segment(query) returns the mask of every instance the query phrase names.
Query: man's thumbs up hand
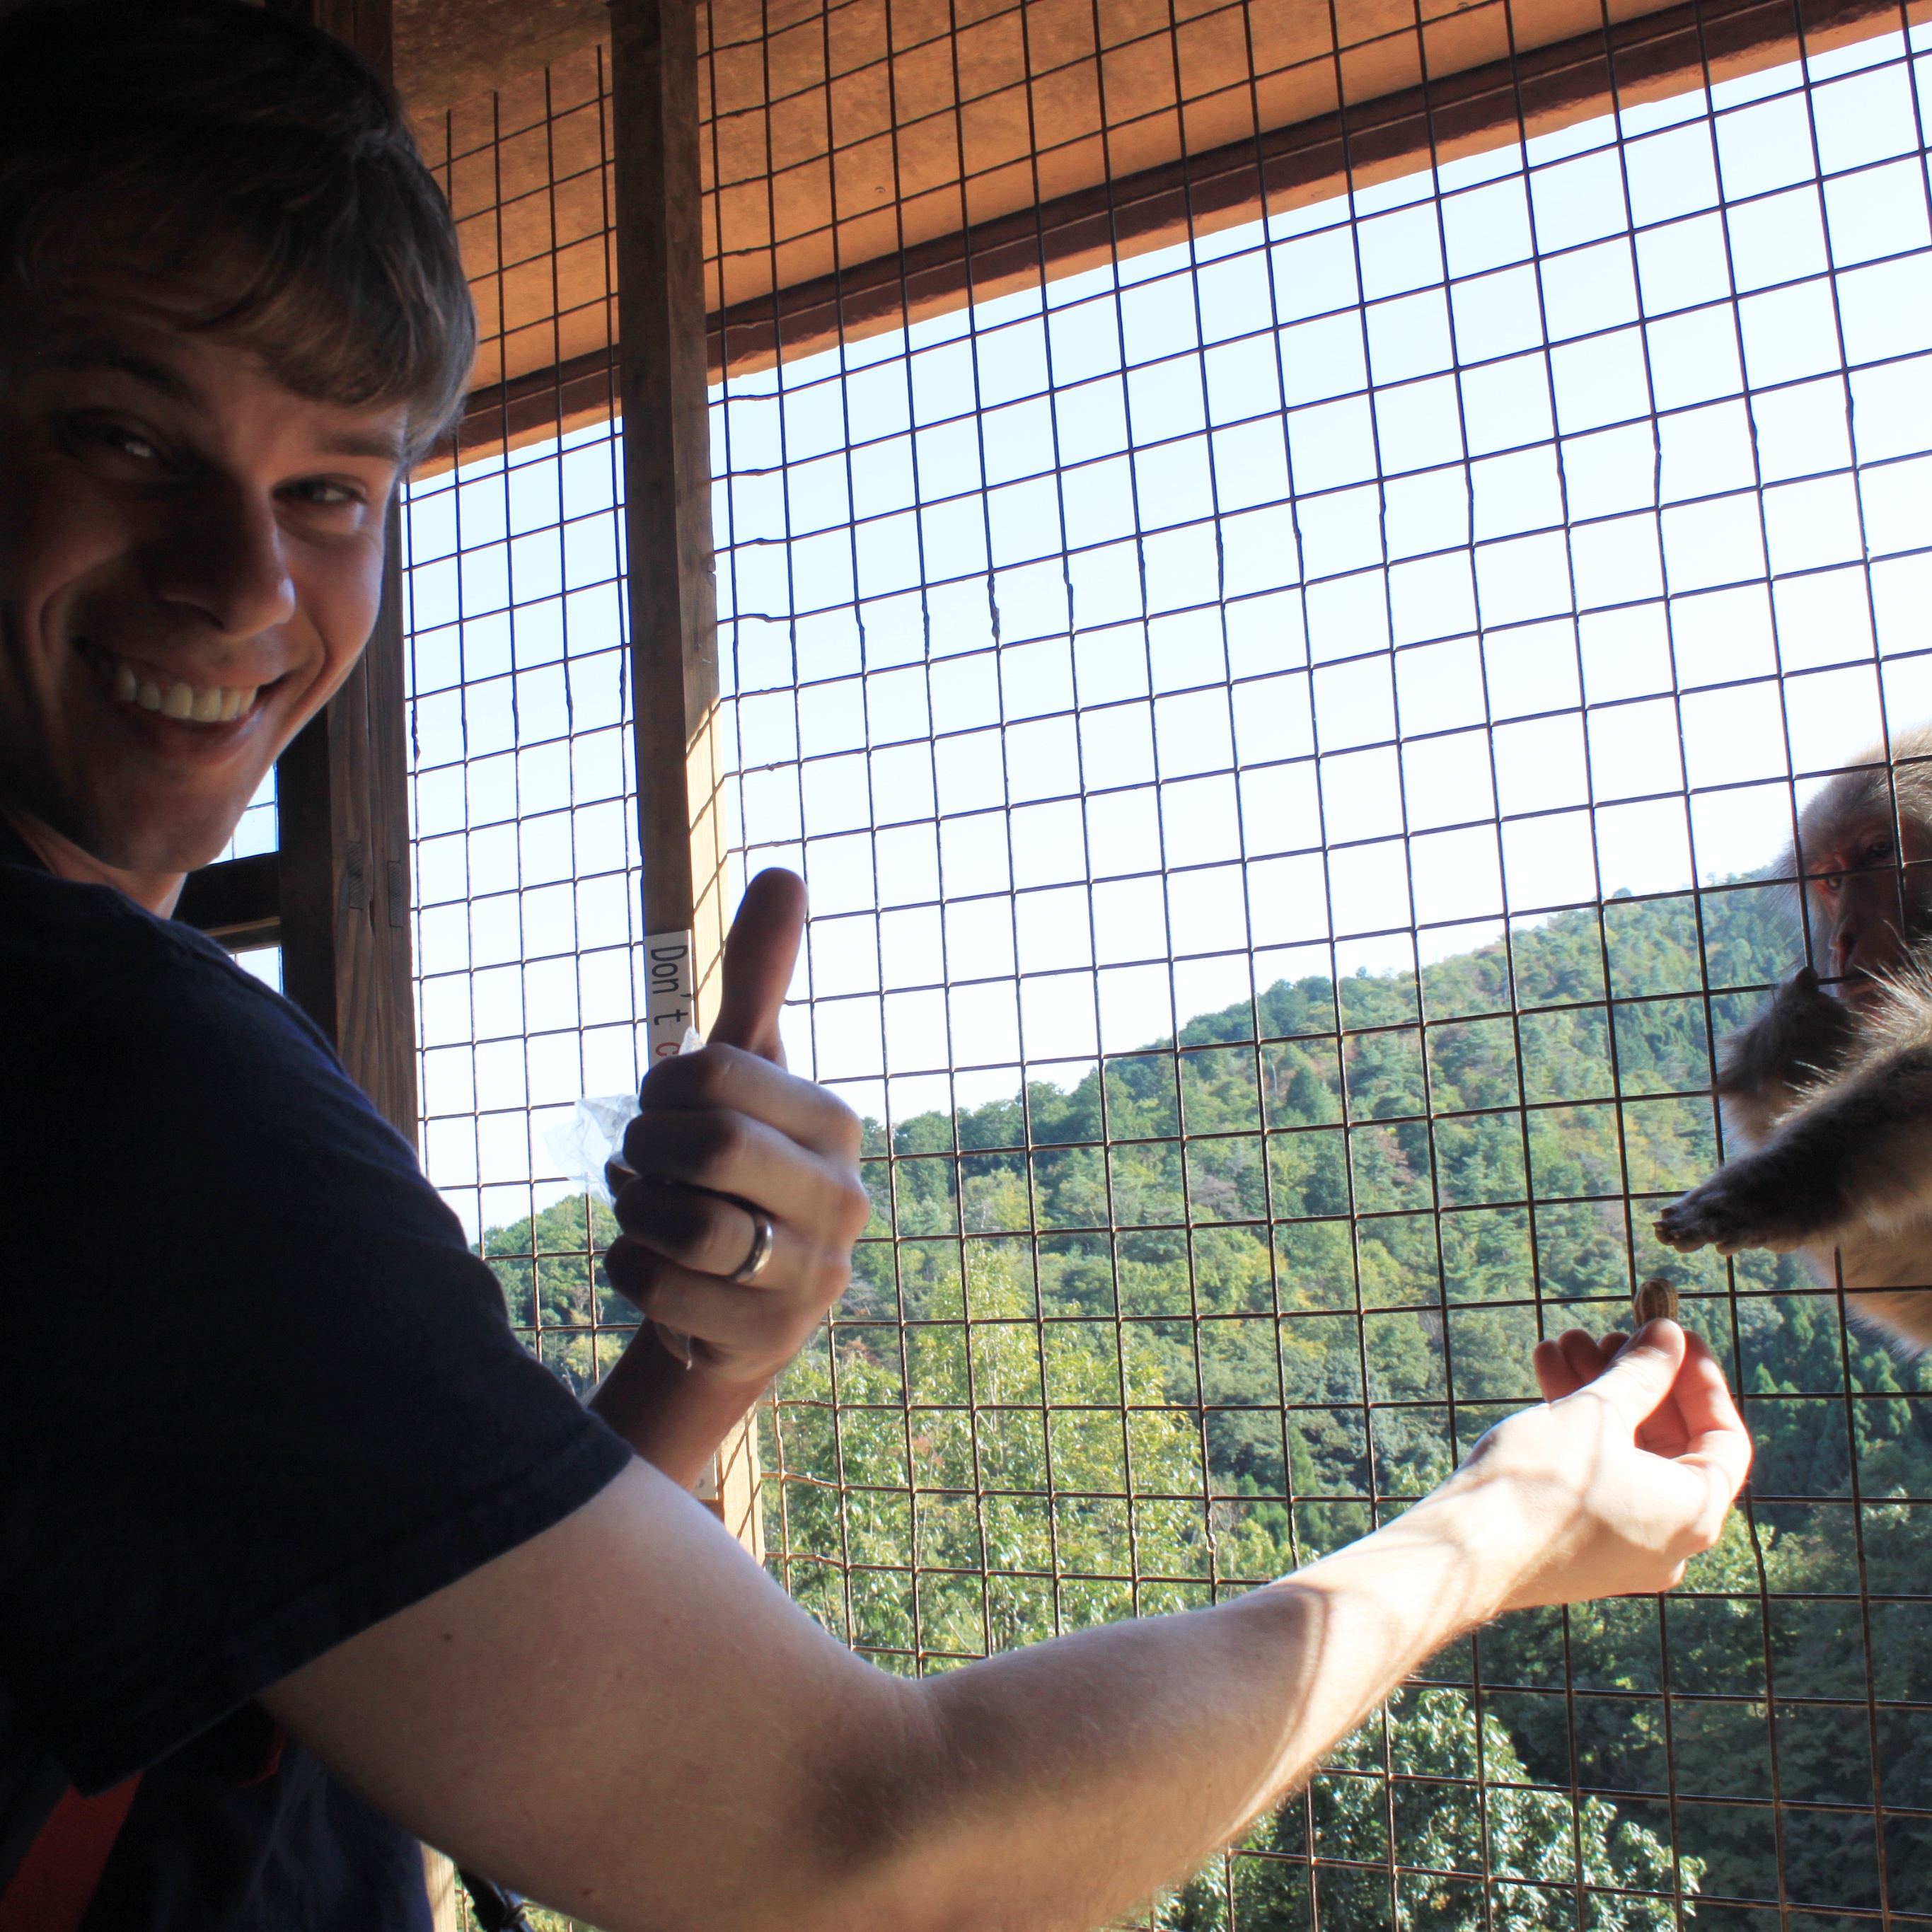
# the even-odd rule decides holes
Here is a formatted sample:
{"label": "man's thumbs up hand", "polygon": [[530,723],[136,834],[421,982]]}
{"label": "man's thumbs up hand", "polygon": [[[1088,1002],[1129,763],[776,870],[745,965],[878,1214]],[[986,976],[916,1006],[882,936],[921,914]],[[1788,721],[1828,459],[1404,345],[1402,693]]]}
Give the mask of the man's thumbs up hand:
{"label": "man's thumbs up hand", "polygon": [[772,867],[756,875],[747,888],[725,945],[721,977],[721,999],[709,1043],[740,1048],[782,1068],[786,1063],[778,1024],[803,934],[807,900],[802,881],[789,871]]}
{"label": "man's thumbs up hand", "polygon": [[786,1072],[778,1022],[802,932],[806,902],[802,883],[790,872],[772,868],[750,882],[725,948],[718,1012],[706,1048],[653,1066],[640,1090],[641,1112],[626,1134],[622,1162],[634,1174],[614,1203],[624,1235],[605,1257],[611,1284],[662,1328],[689,1339],[692,1368],[733,1384],[760,1384],[786,1364],[809,1336],[849,1279],[852,1244],[869,1216],[871,1203],[858,1174],[860,1124],[848,1108],[823,1089]]}

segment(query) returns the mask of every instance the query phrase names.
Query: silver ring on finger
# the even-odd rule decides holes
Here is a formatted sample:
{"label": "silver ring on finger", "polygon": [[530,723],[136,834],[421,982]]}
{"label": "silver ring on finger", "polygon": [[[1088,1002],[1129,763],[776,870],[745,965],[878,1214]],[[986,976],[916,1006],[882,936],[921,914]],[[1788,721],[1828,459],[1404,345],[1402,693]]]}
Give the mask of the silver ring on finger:
{"label": "silver ring on finger", "polygon": [[728,1278],[734,1282],[741,1284],[752,1282],[759,1276],[770,1260],[775,1244],[775,1227],[772,1217],[759,1209],[749,1209],[753,1226],[752,1243],[744,1260]]}

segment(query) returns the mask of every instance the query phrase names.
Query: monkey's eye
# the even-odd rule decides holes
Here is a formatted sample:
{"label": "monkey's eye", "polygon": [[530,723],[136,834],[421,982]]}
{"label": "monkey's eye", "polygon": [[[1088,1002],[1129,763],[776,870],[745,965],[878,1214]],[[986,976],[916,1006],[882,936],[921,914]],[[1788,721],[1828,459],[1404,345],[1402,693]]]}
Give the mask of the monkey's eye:
{"label": "monkey's eye", "polygon": [[1882,863],[1892,858],[1894,848],[1894,840],[1888,837],[1873,842],[1865,850],[1862,856],[1863,862],[1868,864]]}

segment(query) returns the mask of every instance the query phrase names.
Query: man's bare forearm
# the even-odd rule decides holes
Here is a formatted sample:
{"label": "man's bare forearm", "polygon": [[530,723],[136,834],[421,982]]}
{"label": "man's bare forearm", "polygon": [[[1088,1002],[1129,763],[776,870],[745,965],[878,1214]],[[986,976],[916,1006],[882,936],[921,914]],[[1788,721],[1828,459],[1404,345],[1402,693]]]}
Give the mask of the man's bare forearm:
{"label": "man's bare forearm", "polygon": [[1443,1499],[1285,1581],[1212,1610],[1108,1627],[922,1681],[916,1759],[869,1826],[898,1850],[880,1856],[860,1897],[826,1895],[823,1913],[788,1913],[790,1923],[932,1932],[956,1928],[1088,1928],[1173,1880],[1306,1780],[1325,1752],[1431,1654],[1495,1612],[1535,1557],[1510,1498],[1487,1492]]}

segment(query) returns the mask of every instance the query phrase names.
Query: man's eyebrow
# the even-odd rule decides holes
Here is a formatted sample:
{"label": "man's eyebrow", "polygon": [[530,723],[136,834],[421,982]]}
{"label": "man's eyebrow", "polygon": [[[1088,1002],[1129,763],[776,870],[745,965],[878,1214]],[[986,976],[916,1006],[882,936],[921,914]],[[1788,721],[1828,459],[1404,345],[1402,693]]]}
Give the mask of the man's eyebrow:
{"label": "man's eyebrow", "polygon": [[112,369],[127,374],[172,400],[190,405],[198,405],[202,399],[195,387],[172,370],[110,342],[83,340],[52,358],[58,366],[71,369]]}
{"label": "man's eyebrow", "polygon": [[[127,374],[171,400],[195,408],[202,406],[202,393],[176,372],[110,341],[96,340],[79,343],[52,358],[58,366],[73,369],[112,369]],[[322,437],[317,446],[321,454],[377,460],[401,468],[409,455],[406,437],[400,428],[392,429],[346,430]]]}
{"label": "man's eyebrow", "polygon": [[401,466],[406,455],[404,439],[400,430],[346,430],[322,438],[317,446],[323,454],[371,458]]}

